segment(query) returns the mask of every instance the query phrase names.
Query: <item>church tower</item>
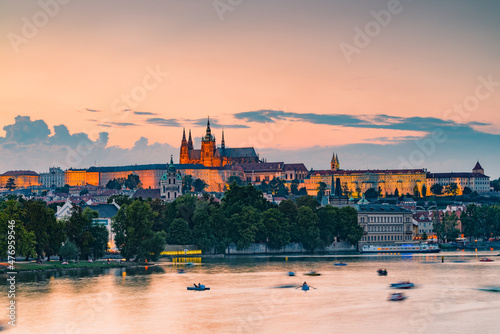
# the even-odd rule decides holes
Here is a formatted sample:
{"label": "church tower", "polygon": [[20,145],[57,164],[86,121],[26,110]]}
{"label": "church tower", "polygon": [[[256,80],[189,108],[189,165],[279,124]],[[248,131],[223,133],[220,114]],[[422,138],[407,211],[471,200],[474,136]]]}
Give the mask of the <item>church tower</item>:
{"label": "church tower", "polygon": [[210,122],[208,117],[206,132],[205,136],[202,138],[201,149],[201,163],[205,166],[210,167],[214,167],[214,160],[216,147],[216,142],[215,138],[211,133]]}
{"label": "church tower", "polygon": [[338,154],[337,157],[335,153],[334,152],[331,161],[331,171],[335,171],[339,170],[339,165]]}
{"label": "church tower", "polygon": [[477,173],[484,174],[484,170],[480,164],[478,160],[472,172],[475,173]]}
{"label": "church tower", "polygon": [[[183,131],[183,135],[180,150],[180,154],[179,163],[181,164],[185,164],[189,163],[189,151],[188,142],[186,141],[185,130],[184,128]],[[190,139],[191,141],[191,136]]]}
{"label": "church tower", "polygon": [[191,134],[191,130],[189,130],[189,137],[187,145],[188,143],[188,150],[192,150],[194,148]]}

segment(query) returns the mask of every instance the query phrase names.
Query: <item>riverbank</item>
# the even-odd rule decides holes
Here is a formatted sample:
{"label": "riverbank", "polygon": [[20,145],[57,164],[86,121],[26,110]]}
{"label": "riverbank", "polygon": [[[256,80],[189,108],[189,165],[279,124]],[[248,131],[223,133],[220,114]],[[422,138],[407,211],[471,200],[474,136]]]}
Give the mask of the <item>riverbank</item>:
{"label": "riverbank", "polygon": [[[28,262],[16,262],[14,266],[15,267],[14,272],[27,272],[48,271],[52,271],[72,269],[100,268],[114,268],[129,267],[149,265],[155,265],[151,263],[133,262],[124,262],[110,261],[109,263],[106,261],[98,261],[90,262],[86,261],[78,262],[71,262],[67,264],[63,264],[59,261],[55,261],[45,262],[41,264],[37,263],[33,261]],[[2,265],[0,268],[0,273],[4,273],[9,271],[6,266]]]}

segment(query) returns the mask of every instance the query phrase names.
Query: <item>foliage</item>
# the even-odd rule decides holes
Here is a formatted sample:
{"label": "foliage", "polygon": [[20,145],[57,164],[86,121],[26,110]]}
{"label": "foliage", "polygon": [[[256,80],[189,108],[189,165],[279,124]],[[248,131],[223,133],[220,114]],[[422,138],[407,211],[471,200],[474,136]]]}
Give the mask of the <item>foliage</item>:
{"label": "foliage", "polygon": [[435,183],[437,184],[432,185],[430,189],[433,194],[436,195],[441,195],[443,190],[443,186],[439,184]]}
{"label": "foliage", "polygon": [[190,175],[185,175],[182,179],[182,193],[192,192],[193,177]]}
{"label": "foliage", "polygon": [[425,184],[423,184],[421,190],[421,196],[425,198],[427,195],[427,188]]}
{"label": "foliage", "polygon": [[198,178],[193,181],[193,185],[194,191],[199,193],[204,191],[204,189],[209,185],[203,180]]}
{"label": "foliage", "polygon": [[289,190],[288,189],[285,185],[282,179],[280,178],[274,177],[269,183],[269,189],[272,193],[275,196],[280,197],[284,197],[288,195],[289,194]]}
{"label": "foliage", "polygon": [[448,185],[447,185],[445,190],[446,194],[453,195],[451,196],[456,196],[459,192],[460,190],[457,184],[456,183],[452,183]]}
{"label": "foliage", "polygon": [[234,175],[228,178],[227,184],[232,184],[230,183],[236,182],[237,185],[242,186],[244,183],[242,179],[238,176],[234,176]]}
{"label": "foliage", "polygon": [[417,185],[415,185],[413,191],[413,195],[418,198],[419,197],[421,197],[419,189]]}
{"label": "foliage", "polygon": [[[27,229],[24,222],[26,211],[23,207],[22,203],[14,200],[9,200],[1,203],[0,220],[0,235],[7,236],[10,230],[9,226],[13,226],[9,222],[14,221],[15,249],[15,256],[23,256],[27,258],[34,256],[35,252],[36,239],[35,234]],[[6,258],[9,244],[8,243],[8,237],[2,237],[0,240],[0,258]]]}
{"label": "foliage", "polygon": [[110,196],[107,201],[108,204],[111,204],[113,201],[114,200],[117,205],[120,206],[127,205],[131,204],[134,200],[127,195],[121,194],[117,194]]}
{"label": "foliage", "polygon": [[463,191],[463,195],[470,195],[472,193],[472,189],[468,187],[464,187]]}
{"label": "foliage", "polygon": [[67,184],[66,184],[62,187],[60,187],[55,189],[55,193],[69,193],[69,188],[71,187]]}
{"label": "foliage", "polygon": [[298,209],[298,216],[296,226],[295,228],[299,236],[304,248],[308,251],[313,251],[321,245],[320,232],[318,225],[319,225],[319,218],[310,207],[303,206]]}
{"label": "foliage", "polygon": [[[159,256],[158,250],[163,248],[165,241],[165,231],[155,232],[152,230],[154,215],[148,203],[138,200],[129,205],[122,206],[115,217],[112,223],[112,229],[115,234],[115,242],[124,257],[128,260],[135,256],[136,261],[146,259],[151,260]],[[155,250],[151,249],[154,245]]]}
{"label": "foliage", "polygon": [[76,260],[77,257],[79,252],[78,248],[75,243],[69,240],[68,240],[60,247],[59,252],[59,254],[62,258],[64,260]]}
{"label": "foliage", "polygon": [[192,241],[192,233],[187,222],[182,218],[175,218],[170,225],[168,235],[168,244],[174,244],[181,245],[190,244]]}
{"label": "foliage", "polygon": [[496,180],[491,181],[491,183],[493,187],[494,191],[500,191],[500,178],[499,178]]}
{"label": "foliage", "polygon": [[373,188],[369,188],[364,194],[366,199],[374,199],[378,198],[379,195],[377,191]]}
{"label": "foliage", "polygon": [[442,218],[436,213],[434,217],[433,227],[439,240],[448,241],[454,240],[458,237],[460,232],[457,228],[458,218],[455,212],[449,214],[444,214]]}
{"label": "foliage", "polygon": [[320,204],[317,199],[312,196],[308,195],[307,195],[297,198],[295,203],[297,207],[306,206],[314,210],[319,206],[320,206]]}
{"label": "foliage", "polygon": [[142,189],[142,184],[138,175],[134,174],[130,174],[125,178],[120,178],[109,180],[105,187],[108,189],[117,189],[117,190],[121,189],[124,184],[126,188],[131,189]]}
{"label": "foliage", "polygon": [[15,179],[13,178],[9,178],[7,181],[6,185],[5,187],[11,191],[17,188],[17,185],[15,183]]}
{"label": "foliage", "polygon": [[267,241],[269,248],[274,249],[280,249],[290,242],[290,229],[288,220],[283,215],[278,209],[274,208],[270,208],[262,213],[262,219],[264,230],[265,235],[267,236]]}
{"label": "foliage", "polygon": [[318,201],[321,201],[324,195],[325,195],[326,187],[327,187],[326,183],[322,182],[319,182],[318,186],[316,190],[317,190],[317,197],[316,197]]}
{"label": "foliage", "polygon": [[80,192],[79,195],[82,196],[89,193],[89,190],[87,188],[83,188]]}

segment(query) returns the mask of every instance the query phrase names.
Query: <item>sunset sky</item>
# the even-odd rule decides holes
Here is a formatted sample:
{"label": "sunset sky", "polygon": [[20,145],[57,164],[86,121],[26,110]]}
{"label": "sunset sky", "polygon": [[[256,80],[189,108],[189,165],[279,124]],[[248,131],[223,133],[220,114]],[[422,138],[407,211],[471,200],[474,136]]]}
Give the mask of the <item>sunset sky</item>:
{"label": "sunset sky", "polygon": [[298,1],[292,0],[122,1],[0,1],[0,155],[0,173],[13,169],[29,169],[44,173],[52,164],[64,168],[166,162],[172,153],[178,162],[182,128],[191,129],[198,147],[209,115],[218,145],[223,128],[227,147],[254,146],[258,154],[269,161],[304,162],[308,168],[328,169],[332,153],[338,153],[342,169],[427,168],[432,171],[470,171],[478,159],[491,178],[500,177],[500,2],[495,0],[389,0]]}

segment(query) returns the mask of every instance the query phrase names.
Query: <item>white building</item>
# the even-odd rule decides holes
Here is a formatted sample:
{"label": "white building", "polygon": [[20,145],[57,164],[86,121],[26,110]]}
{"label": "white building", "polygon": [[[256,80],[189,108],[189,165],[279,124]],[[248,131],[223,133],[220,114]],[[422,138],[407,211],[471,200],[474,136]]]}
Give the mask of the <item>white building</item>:
{"label": "white building", "polygon": [[480,193],[485,193],[490,192],[490,177],[485,175],[484,174],[484,170],[478,161],[472,171],[473,172],[462,172],[440,173],[427,173],[426,180],[426,187],[429,194],[431,187],[435,184],[439,184],[445,187],[455,182],[459,188],[459,194],[461,194],[466,186],[473,191]]}
{"label": "white building", "polygon": [[63,187],[65,184],[65,172],[59,167],[50,167],[48,173],[40,173],[40,182],[44,187],[48,188],[52,188]]}
{"label": "white building", "polygon": [[181,175],[177,172],[175,167],[173,163],[173,159],[171,156],[171,161],[167,169],[167,173],[162,176],[160,182],[160,194],[162,199],[167,202],[172,202],[178,197],[182,196],[182,179]]}
{"label": "white building", "polygon": [[364,234],[359,243],[361,247],[367,244],[381,244],[388,245],[409,242],[413,240],[413,231],[412,212],[399,206],[383,204],[382,205],[370,204],[360,204],[355,206],[358,212],[358,223],[364,230]]}

